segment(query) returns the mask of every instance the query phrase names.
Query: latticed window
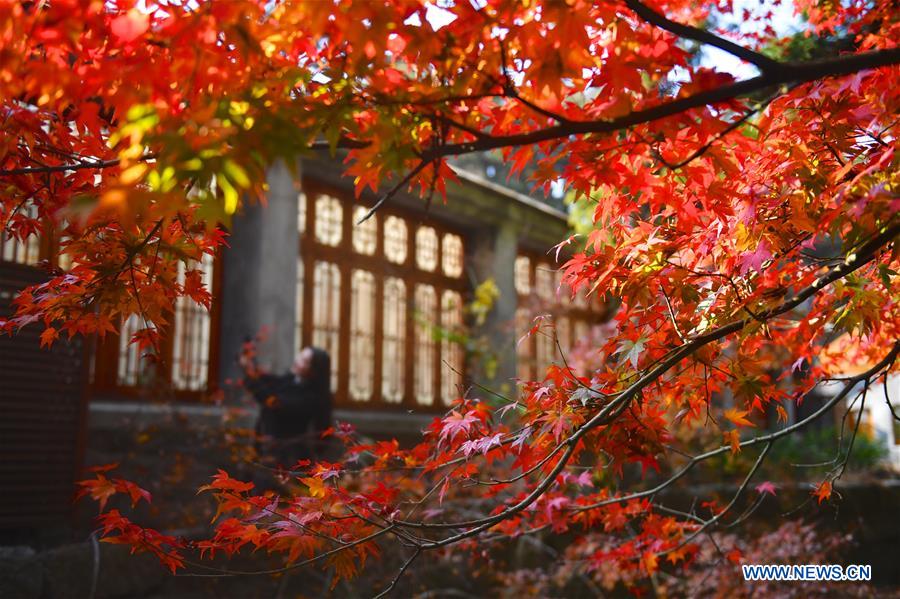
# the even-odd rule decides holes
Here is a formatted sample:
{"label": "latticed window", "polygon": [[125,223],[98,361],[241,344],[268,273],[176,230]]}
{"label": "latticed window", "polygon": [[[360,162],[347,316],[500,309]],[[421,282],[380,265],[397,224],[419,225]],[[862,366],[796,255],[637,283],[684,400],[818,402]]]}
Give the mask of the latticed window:
{"label": "latticed window", "polygon": [[406,318],[408,310],[406,299],[406,287],[403,280],[395,277],[389,277],[384,280],[383,309],[383,328],[382,347],[383,351],[382,368],[382,397],[384,401],[391,403],[401,402],[405,394]]}
{"label": "latticed window", "polygon": [[457,278],[462,275],[464,263],[462,240],[458,235],[448,233],[443,236],[442,255],[442,265],[443,271],[446,276]]}
{"label": "latticed window", "polygon": [[[97,339],[94,357],[90,364],[89,379],[93,390],[116,395],[134,395],[142,387],[152,386],[157,396],[179,399],[197,399],[215,387],[218,370],[218,349],[216,339],[218,311],[216,301],[209,310],[186,297],[179,297],[174,304],[172,313],[166,316],[167,323],[154,323],[135,313],[119,323],[117,332]],[[30,265],[44,259],[65,271],[72,267],[71,256],[65,252],[64,221],[55,225],[46,222],[41,236],[31,235],[23,242],[0,233],[0,261],[10,261]],[[201,260],[178,264],[177,283],[184,285],[186,276],[199,276],[204,287],[216,297],[219,271],[214,256],[204,255]],[[159,328],[158,348],[153,360],[146,359],[138,344],[130,343],[136,333],[145,328]],[[36,213],[36,207],[25,207],[33,217]]]}
{"label": "latticed window", "polygon": [[340,244],[342,238],[343,216],[343,206],[336,198],[322,195],[316,200],[315,207],[315,234],[317,241],[323,244],[331,246],[336,246]]}
{"label": "latticed window", "polygon": [[536,266],[534,278],[535,280],[535,291],[540,299],[546,302],[552,302],[555,296],[554,273],[549,264],[541,263]]}
{"label": "latticed window", "polygon": [[396,264],[402,264],[406,261],[406,257],[408,252],[408,245],[407,241],[408,229],[406,222],[401,218],[394,216],[390,216],[385,220],[384,233],[385,238],[384,240],[385,256],[387,260]]}
{"label": "latticed window", "polygon": [[416,285],[415,298],[415,306],[417,319],[416,332],[416,344],[414,354],[414,382],[415,398],[417,402],[423,405],[430,405],[434,403],[436,342],[433,329],[436,313],[436,294],[432,285]]}
{"label": "latticed window", "polygon": [[434,228],[426,226],[420,226],[416,233],[416,249],[415,253],[417,266],[423,270],[431,272],[436,269],[438,258],[438,239]]}
{"label": "latticed window", "polygon": [[[337,264],[321,261],[315,263],[313,275],[313,323],[312,336],[313,344],[325,350],[332,356],[337,356],[340,349],[340,334],[341,274]],[[332,388],[336,390],[338,373],[337,369],[332,368]]]}
{"label": "latticed window", "polygon": [[573,298],[569,287],[562,284],[562,272],[550,264],[521,253],[515,261],[515,282],[519,303],[516,315],[517,336],[522,337],[534,327],[536,317],[544,315],[539,330],[519,342],[517,349],[517,375],[520,380],[542,379],[548,366],[553,363],[563,365],[574,346],[589,335],[590,325],[601,321],[605,312],[603,304],[597,301],[588,302],[582,291]]}
{"label": "latticed window", "polygon": [[349,392],[351,399],[358,401],[371,401],[374,388],[374,375],[375,367],[374,354],[375,332],[375,281],[372,272],[354,269],[351,276],[351,296]]}
{"label": "latticed window", "polygon": [[441,327],[445,333],[441,341],[441,398],[445,405],[450,405],[454,399],[460,395],[460,389],[465,357],[463,347],[452,338],[461,332],[461,328],[463,324],[462,297],[458,292],[447,290],[443,292],[441,303]]}
{"label": "latticed window", "polygon": [[[117,335],[110,335],[98,340],[96,356],[91,373],[91,382],[95,391],[127,395],[138,393],[141,388],[151,388],[155,394],[167,394],[180,399],[196,399],[215,388],[217,372],[217,345],[215,341],[217,325],[217,311],[214,305],[210,310],[187,297],[179,297],[175,302],[169,323],[160,327],[157,359],[150,360],[143,357],[139,345],[131,342],[135,334],[142,329],[160,325],[146,320],[137,313],[122,321]],[[205,288],[216,295],[216,262],[214,256],[204,255],[201,260],[178,264],[178,284],[184,284],[187,276],[199,276]]]}
{"label": "latticed window", "polygon": [[300,235],[304,235],[306,231],[306,212],[307,210],[305,193],[301,192],[298,193],[298,231]]}
{"label": "latticed window", "polygon": [[514,281],[516,290],[519,295],[526,296],[531,293],[531,262],[528,256],[521,255],[516,258],[514,266]]}
{"label": "latticed window", "polygon": [[540,328],[536,331],[534,335],[536,346],[536,354],[535,359],[538,376],[542,376],[547,367],[558,358],[555,342],[556,338],[552,320],[548,321],[545,319]]}
{"label": "latticed window", "polygon": [[[305,276],[306,270],[304,258],[302,255],[297,258],[297,277],[295,291],[295,326],[294,343],[295,355],[302,349],[303,345],[304,301]],[[305,192],[301,191],[298,194],[298,233],[301,240],[305,239],[307,235],[307,206],[308,200]]]}
{"label": "latticed window", "polygon": [[[354,250],[360,253],[370,255],[375,253],[377,241],[377,215],[372,215],[366,220],[358,224],[354,224],[352,236]],[[368,212],[367,208],[361,206],[354,209],[354,215],[353,222],[358,223]]]}
{"label": "latticed window", "polygon": [[295,315],[295,331],[294,340],[295,356],[302,348],[303,320],[304,308],[305,264],[301,255],[297,260],[296,302]]}
{"label": "latticed window", "polygon": [[22,241],[12,237],[6,237],[5,234],[0,234],[0,260],[32,265],[39,261],[39,240],[37,236],[32,235]]}
{"label": "latticed window", "polygon": [[[211,325],[210,311],[187,297],[179,297],[175,305],[175,316],[173,333],[172,362],[171,378],[173,387],[178,390],[198,391],[205,390],[208,378]],[[186,267],[184,263],[179,263],[179,271],[178,280],[180,284],[184,283],[186,272],[193,270],[199,272],[204,286],[208,289],[212,289],[213,257],[205,254],[200,263],[193,263]]]}
{"label": "latticed window", "polygon": [[116,381],[119,386],[135,386],[146,381],[142,371],[148,364],[141,360],[140,350],[137,344],[130,342],[134,335],[141,329],[145,327],[140,316],[133,314],[123,323],[119,333],[118,361],[117,366]]}
{"label": "latticed window", "polygon": [[353,205],[349,195],[307,183],[308,233],[300,236],[300,259],[305,277],[298,278],[298,348],[308,345],[320,346],[330,353],[336,403],[354,407],[403,405],[409,408],[441,407],[457,396],[464,369],[463,347],[437,335],[438,327],[458,331],[463,324],[462,311],[466,281],[464,277],[464,238],[434,221],[422,226],[396,208],[383,208],[361,224],[356,224],[369,210],[368,205]]}

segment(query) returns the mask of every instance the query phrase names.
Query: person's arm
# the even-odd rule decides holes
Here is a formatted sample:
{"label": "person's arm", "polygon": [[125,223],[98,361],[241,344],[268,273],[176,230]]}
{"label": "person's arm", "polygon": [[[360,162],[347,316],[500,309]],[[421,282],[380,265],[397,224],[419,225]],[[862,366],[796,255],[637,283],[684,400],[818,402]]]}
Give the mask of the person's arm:
{"label": "person's arm", "polygon": [[277,377],[269,374],[263,374],[256,377],[246,377],[244,380],[244,386],[251,394],[258,403],[264,403],[276,390]]}

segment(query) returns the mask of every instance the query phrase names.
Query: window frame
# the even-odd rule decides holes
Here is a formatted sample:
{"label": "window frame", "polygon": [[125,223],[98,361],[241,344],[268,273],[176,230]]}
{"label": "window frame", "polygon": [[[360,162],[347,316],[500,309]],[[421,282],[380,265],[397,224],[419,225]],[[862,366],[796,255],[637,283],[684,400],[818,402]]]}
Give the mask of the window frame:
{"label": "window frame", "polygon": [[[438,341],[434,361],[434,401],[430,406],[416,402],[414,389],[415,343],[417,325],[413,309],[416,287],[423,284],[432,286],[439,301],[445,290],[457,291],[464,303],[470,292],[465,277],[465,267],[457,278],[443,275],[443,234],[450,233],[460,237],[464,259],[467,240],[464,231],[415,211],[393,206],[381,206],[376,213],[376,251],[368,255],[356,251],[353,246],[353,210],[360,205],[371,207],[371,202],[354,200],[351,194],[341,188],[304,177],[299,200],[305,202],[305,229],[299,233],[299,251],[304,270],[311,277],[316,261],[332,262],[338,266],[341,279],[340,331],[338,356],[332,356],[332,368],[338,369],[337,388],[333,392],[336,406],[356,410],[379,411],[415,410],[423,412],[444,411],[447,407],[441,394],[442,352]],[[344,293],[351,293],[352,270],[366,270],[373,275],[375,284],[374,373],[372,398],[368,401],[352,400],[349,393],[351,300],[344,301]],[[403,396],[400,402],[390,402],[383,399],[384,282],[389,276],[403,279],[406,302]],[[328,195],[337,199],[343,207],[341,242],[335,246],[324,245],[315,238],[315,202],[320,195]],[[384,253],[384,223],[390,215],[402,219],[407,225],[406,256],[402,265],[391,262]],[[434,228],[438,241],[435,271],[431,272],[418,268],[416,258],[416,233],[420,225]],[[311,278],[304,278],[303,285],[301,339],[298,348],[311,345],[313,329],[313,287]],[[464,379],[466,368],[462,363]]]}
{"label": "window frame", "polygon": [[[559,295],[558,283],[559,279],[555,272],[561,268],[568,257],[560,255],[560,261],[554,262],[553,256],[520,247],[516,255],[516,261],[521,257],[528,258],[528,277],[529,291],[524,293],[516,286],[517,304],[516,333],[518,341],[533,325],[533,319],[540,314],[550,314],[553,319],[553,332],[554,338],[551,364],[558,360],[558,365],[563,366],[555,344],[557,319],[564,316],[568,321],[568,331],[571,346],[577,341],[576,323],[583,322],[589,327],[600,324],[608,318],[608,308],[597,296],[588,298],[585,307],[579,306],[567,296]],[[538,343],[537,336],[542,333],[536,333],[521,341],[520,348],[517,352],[517,377],[522,382],[545,376],[548,364],[539,364]],[[536,304],[544,301],[538,291],[537,269],[544,266],[552,268],[552,298],[549,305],[535,308]],[[528,362],[526,366],[532,376],[526,378],[522,378],[523,368],[519,362],[523,356],[523,348],[527,353]],[[524,311],[526,318],[519,319],[520,311]],[[563,349],[569,351],[572,347]],[[524,330],[519,329],[524,325]]]}
{"label": "window frame", "polygon": [[90,385],[92,396],[107,399],[133,399],[151,395],[156,398],[188,402],[201,402],[219,389],[220,359],[220,316],[221,306],[220,295],[223,267],[222,248],[218,248],[213,257],[209,291],[212,296],[209,312],[209,345],[207,351],[207,381],[204,389],[176,389],[173,384],[172,373],[175,337],[173,333],[175,324],[175,311],[169,313],[169,325],[161,331],[159,350],[162,373],[151,384],[122,385],[118,381],[118,366],[121,336],[118,332],[108,333],[102,338],[96,337]]}
{"label": "window frame", "polygon": [[[172,370],[174,343],[173,328],[176,319],[174,309],[169,315],[169,324],[162,332],[160,343],[160,363],[163,367],[162,372],[151,385],[124,385],[118,383],[118,369],[120,345],[120,336],[119,332],[107,333],[103,338],[93,335],[90,343],[93,347],[90,351],[91,359],[88,384],[91,395],[112,399],[129,399],[149,395],[172,398],[181,401],[199,401],[218,390],[219,363],[220,311],[219,291],[221,287],[222,273],[221,247],[213,257],[210,292],[213,297],[209,311],[210,317],[209,347],[207,357],[207,382],[204,389],[189,390],[175,389],[172,383]],[[59,267],[59,235],[50,221],[45,219],[42,230],[36,234],[38,255],[35,260],[26,262],[7,259],[5,253],[0,254],[0,262],[20,264],[37,269],[42,261]],[[6,241],[5,235],[0,235],[0,241]]]}

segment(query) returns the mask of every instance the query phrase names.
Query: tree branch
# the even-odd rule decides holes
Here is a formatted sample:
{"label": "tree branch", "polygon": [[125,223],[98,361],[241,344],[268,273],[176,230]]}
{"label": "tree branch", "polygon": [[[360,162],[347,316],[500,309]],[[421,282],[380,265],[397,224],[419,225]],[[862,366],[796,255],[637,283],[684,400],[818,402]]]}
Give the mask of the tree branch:
{"label": "tree branch", "polygon": [[673,21],[652,9],[638,0],[625,0],[625,5],[644,20],[653,25],[674,34],[679,37],[695,41],[718,48],[738,58],[754,65],[764,72],[775,72],[783,67],[783,64],[753,50],[737,44],[703,29]]}
{"label": "tree branch", "polygon": [[[0,177],[39,174],[45,174],[90,169],[101,170],[117,166],[121,163],[121,159],[100,160],[86,159],[64,164],[33,167],[25,167],[0,170]],[[341,137],[336,146],[343,149],[359,149],[369,147],[370,143],[349,138]],[[332,146],[327,140],[317,140],[309,145],[307,149],[317,151],[330,150]],[[136,160],[142,162],[154,160],[159,156],[154,153],[142,156]]]}
{"label": "tree branch", "polygon": [[411,556],[407,560],[400,569],[389,585],[383,591],[376,595],[374,599],[380,599],[387,596],[393,589],[414,560],[419,556],[422,550],[418,547]]}
{"label": "tree branch", "polygon": [[573,135],[599,134],[610,133],[633,126],[655,121],[693,109],[742,97],[779,85],[805,83],[828,77],[847,75],[860,71],[900,63],[900,47],[883,50],[801,63],[783,63],[777,71],[702,92],[649,108],[635,111],[617,118],[593,121],[573,121],[555,126],[524,133],[489,137],[481,140],[446,145],[424,151],[422,155],[423,160],[427,160],[505,147],[527,145],[560,139]]}
{"label": "tree branch", "polygon": [[[867,380],[886,368],[890,367],[900,354],[900,342],[897,342],[885,358],[865,372],[848,379],[843,389],[824,404],[815,412],[803,420],[785,428],[766,435],[758,436],[739,443],[741,448],[762,443],[767,443],[796,432],[822,416],[847,396],[860,381]],[[697,464],[710,458],[732,450],[732,446],[722,446],[696,456],[689,461],[671,477],[651,489],[617,497],[613,497],[588,505],[580,506],[572,511],[584,511],[598,508],[610,504],[653,496],[670,486],[685,475]]]}
{"label": "tree branch", "polygon": [[[490,517],[455,523],[422,523],[393,521],[392,524],[419,528],[446,529],[475,527],[431,544],[423,545],[424,550],[448,545],[479,533],[523,510],[540,497],[553,483],[556,477],[565,467],[580,439],[593,429],[611,422],[620,415],[641,392],[683,359],[691,355],[705,345],[740,331],[757,319],[746,318],[721,326],[682,345],[595,414],[550,453],[551,458],[565,446],[565,450],[551,470],[539,484],[524,498],[517,503]],[[879,250],[900,234],[900,223],[886,229],[862,245],[841,263],[791,298],[772,308],[758,313],[759,318],[766,320],[787,312],[801,304],[830,283],[846,276],[872,260]],[[731,448],[727,446],[695,458],[676,478],[682,476],[693,464]],[[900,349],[899,342],[886,359],[893,361]],[[756,438],[762,441],[773,440],[781,435]],[[862,379],[853,377],[854,383]]]}
{"label": "tree branch", "polygon": [[380,206],[384,204],[389,199],[395,195],[419,173],[433,161],[427,161],[423,159],[405,176],[389,190],[382,195],[365,215],[356,222],[358,226],[373,216]]}
{"label": "tree branch", "polygon": [[[71,163],[56,165],[50,165],[34,167],[25,167],[12,169],[0,170],[0,176],[16,176],[36,174],[43,174],[90,169],[101,170],[120,165],[120,159],[111,159],[109,160],[83,160]],[[155,159],[156,155],[150,155],[142,156],[137,160],[142,162]]]}

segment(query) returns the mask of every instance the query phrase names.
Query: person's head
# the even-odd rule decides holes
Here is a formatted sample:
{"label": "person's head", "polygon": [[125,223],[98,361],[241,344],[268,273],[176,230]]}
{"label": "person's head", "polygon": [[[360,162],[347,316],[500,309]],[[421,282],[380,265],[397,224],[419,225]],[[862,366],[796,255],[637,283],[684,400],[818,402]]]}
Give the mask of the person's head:
{"label": "person's head", "polygon": [[296,356],[291,371],[301,378],[318,382],[327,387],[329,386],[331,371],[330,357],[326,351],[322,349],[308,346],[302,349]]}
{"label": "person's head", "polygon": [[306,347],[299,351],[296,355],[291,369],[293,373],[303,378],[310,378],[313,374],[313,359],[314,353],[312,347]]}

